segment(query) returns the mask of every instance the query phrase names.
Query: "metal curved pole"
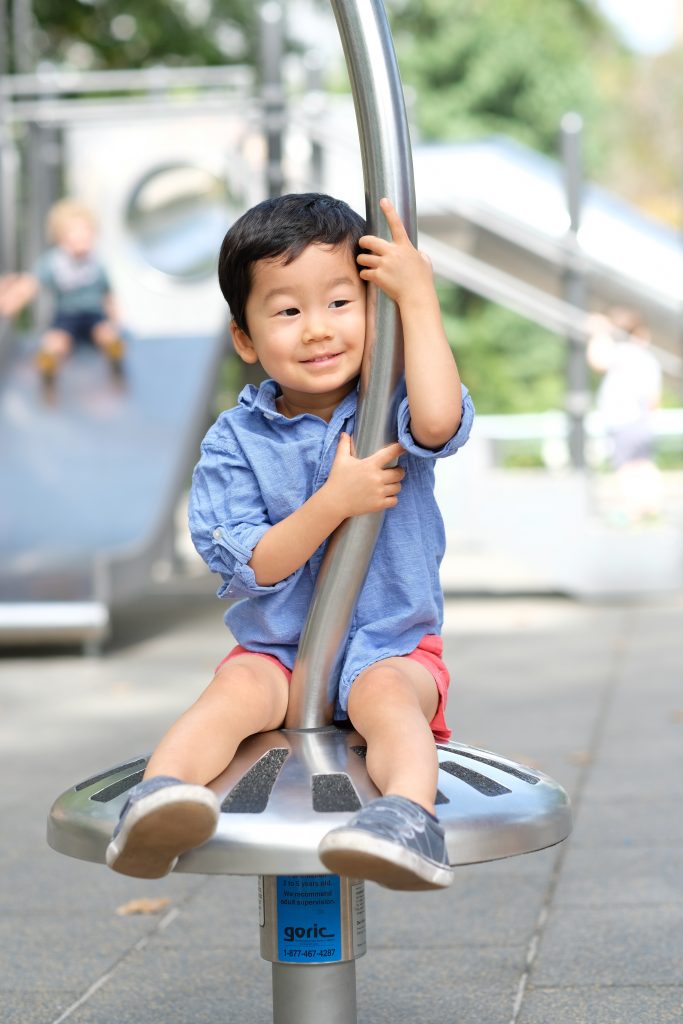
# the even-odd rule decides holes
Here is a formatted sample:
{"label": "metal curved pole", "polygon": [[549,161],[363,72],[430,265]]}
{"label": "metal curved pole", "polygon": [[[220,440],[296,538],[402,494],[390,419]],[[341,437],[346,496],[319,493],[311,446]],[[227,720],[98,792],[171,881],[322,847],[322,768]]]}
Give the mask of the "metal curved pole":
{"label": "metal curved pole", "polygon": [[[410,141],[401,82],[386,14],[381,0],[332,0],[353,92],[361,146],[369,233],[390,238],[378,201],[387,195],[396,207],[412,240],[416,240],[415,196]],[[331,723],[342,656],[352,617],[383,520],[382,512],[355,517],[344,522],[331,538],[319,574],[308,616],[303,629],[291,684],[286,728],[315,729]],[[354,440],[357,457],[366,457],[396,439],[396,414],[403,363],[403,342],[400,321],[394,302],[373,286],[369,286],[365,349]]]}

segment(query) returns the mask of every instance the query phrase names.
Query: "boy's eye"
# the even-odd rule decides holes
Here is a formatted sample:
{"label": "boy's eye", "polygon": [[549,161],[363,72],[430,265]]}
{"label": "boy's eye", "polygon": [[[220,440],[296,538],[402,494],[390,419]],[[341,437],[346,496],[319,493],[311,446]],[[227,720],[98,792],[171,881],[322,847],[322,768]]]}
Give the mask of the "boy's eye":
{"label": "boy's eye", "polygon": [[346,305],[351,300],[345,299],[338,299],[332,301],[329,305],[333,308],[340,308]]}
{"label": "boy's eye", "polygon": [[278,315],[284,317],[292,317],[297,315],[300,311],[295,307],[289,307],[280,311]]}

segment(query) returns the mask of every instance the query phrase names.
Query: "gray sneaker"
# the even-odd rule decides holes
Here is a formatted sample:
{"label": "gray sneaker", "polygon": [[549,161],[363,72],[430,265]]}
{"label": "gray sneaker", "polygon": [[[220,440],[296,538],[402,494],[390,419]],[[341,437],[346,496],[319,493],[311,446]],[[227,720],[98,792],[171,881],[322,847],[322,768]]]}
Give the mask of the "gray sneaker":
{"label": "gray sneaker", "polygon": [[388,796],[374,800],[354,815],[347,824],[331,831],[321,840],[318,851],[321,860],[328,869],[336,874],[374,881],[390,889],[407,890],[423,890],[447,887],[452,883],[454,871],[449,867],[443,827],[417,804],[401,796]]}
{"label": "gray sneaker", "polygon": [[106,852],[106,864],[119,873],[140,878],[161,878],[172,871],[180,855],[203,844],[214,834],[220,816],[220,805],[216,795],[204,786],[185,783],[173,777],[157,776],[139,783],[131,789]]}

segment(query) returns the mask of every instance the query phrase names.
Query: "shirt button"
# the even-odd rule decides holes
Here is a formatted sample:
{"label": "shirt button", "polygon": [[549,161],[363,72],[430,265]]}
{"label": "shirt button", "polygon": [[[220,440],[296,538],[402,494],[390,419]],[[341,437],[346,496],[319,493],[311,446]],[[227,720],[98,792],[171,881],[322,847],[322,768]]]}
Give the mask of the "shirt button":
{"label": "shirt button", "polygon": [[222,532],[220,528],[216,528],[213,532],[213,537],[215,540],[219,540],[222,536]]}

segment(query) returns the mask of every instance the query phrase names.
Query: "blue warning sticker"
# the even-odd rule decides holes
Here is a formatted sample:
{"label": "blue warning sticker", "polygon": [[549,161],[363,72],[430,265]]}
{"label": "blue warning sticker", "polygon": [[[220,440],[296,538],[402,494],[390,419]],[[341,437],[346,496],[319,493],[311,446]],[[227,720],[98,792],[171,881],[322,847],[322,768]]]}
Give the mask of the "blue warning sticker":
{"label": "blue warning sticker", "polygon": [[277,876],[278,959],[282,962],[316,963],[341,960],[341,940],[340,881],[338,876],[328,875],[313,876]]}

